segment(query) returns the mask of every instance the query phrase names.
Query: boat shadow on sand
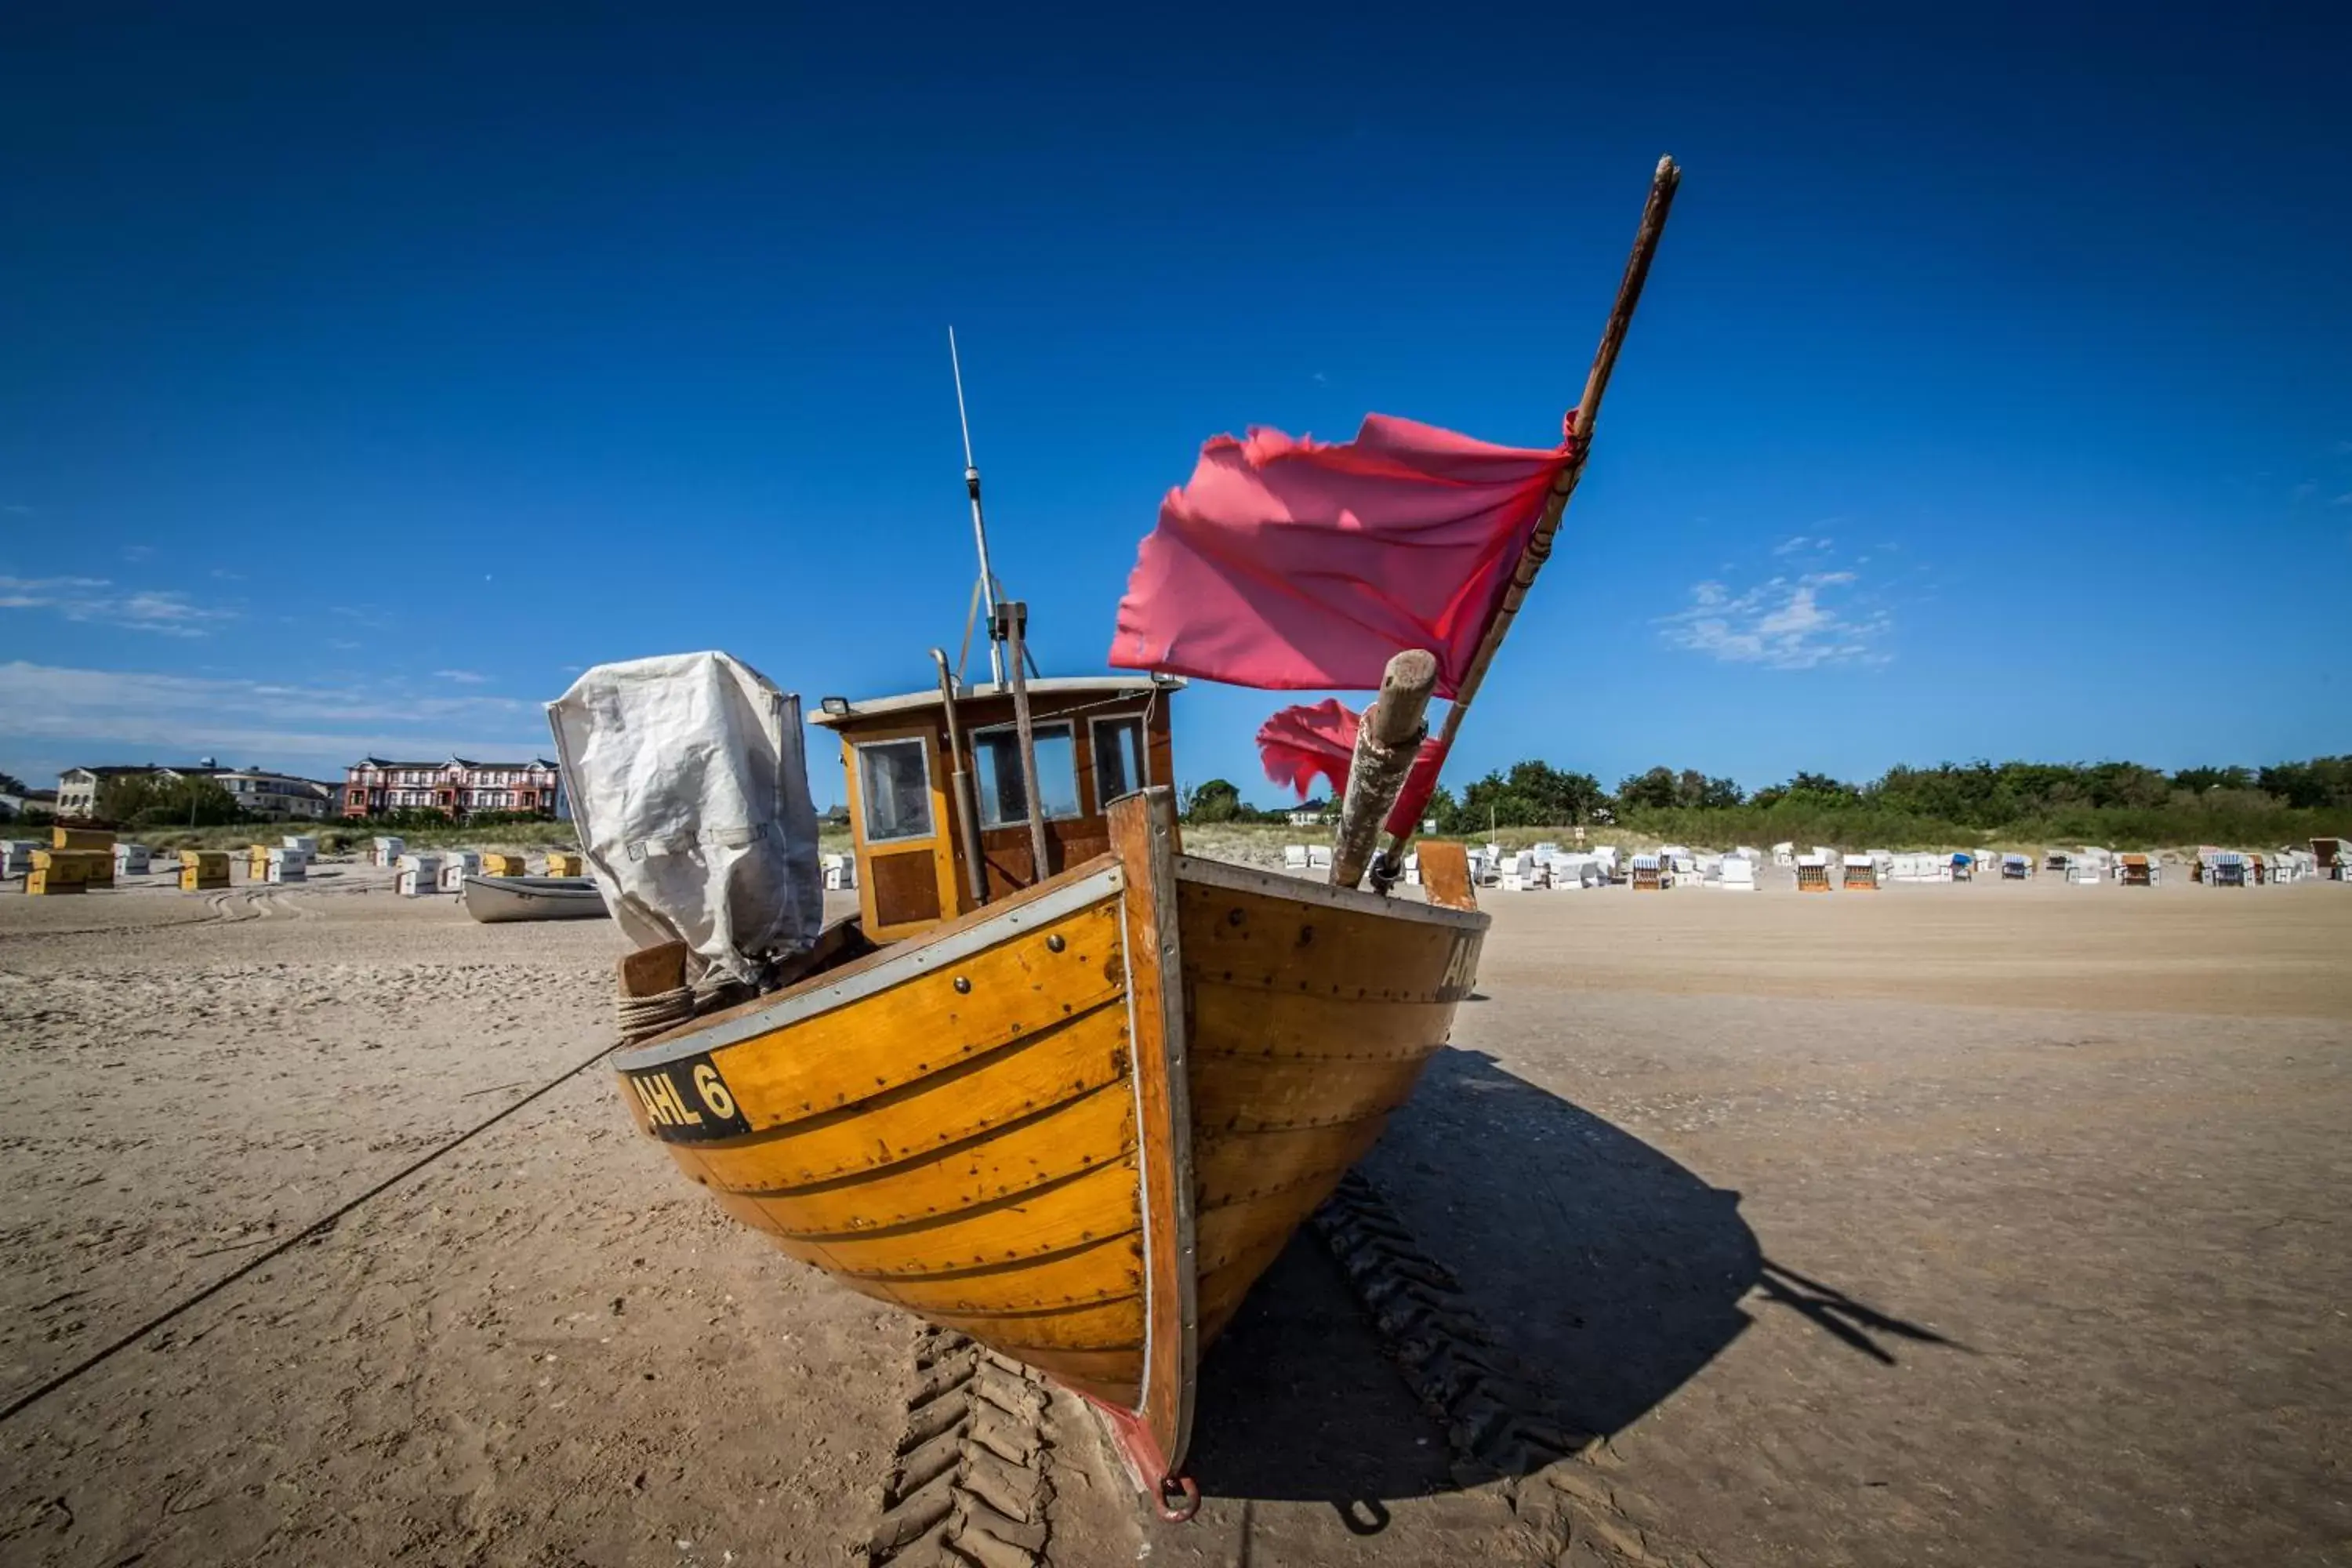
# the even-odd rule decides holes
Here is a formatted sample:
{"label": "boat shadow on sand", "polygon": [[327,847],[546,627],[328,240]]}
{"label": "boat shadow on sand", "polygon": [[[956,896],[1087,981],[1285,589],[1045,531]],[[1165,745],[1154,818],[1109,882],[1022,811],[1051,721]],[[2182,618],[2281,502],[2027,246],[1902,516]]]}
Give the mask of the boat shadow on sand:
{"label": "boat shadow on sand", "polygon": [[[1739,1200],[1602,1119],[1507,1072],[1484,1053],[1449,1048],[1433,1062],[1415,1095],[1363,1167],[1427,1255],[1457,1279],[1486,1342],[1481,1352],[1514,1369],[1550,1424],[1605,1437],[1624,1428],[1670,1395],[1746,1330],[1750,1298],[1797,1310],[1851,1349],[1890,1364],[1904,1342],[1939,1342],[1937,1336],[1773,1264],[1738,1213]],[[1310,1224],[1268,1272],[1202,1365],[1191,1467],[1208,1496],[1329,1501],[1352,1531],[1379,1533],[1389,1500],[1456,1489],[1465,1481],[1444,1426],[1417,1397],[1332,1253]]]}

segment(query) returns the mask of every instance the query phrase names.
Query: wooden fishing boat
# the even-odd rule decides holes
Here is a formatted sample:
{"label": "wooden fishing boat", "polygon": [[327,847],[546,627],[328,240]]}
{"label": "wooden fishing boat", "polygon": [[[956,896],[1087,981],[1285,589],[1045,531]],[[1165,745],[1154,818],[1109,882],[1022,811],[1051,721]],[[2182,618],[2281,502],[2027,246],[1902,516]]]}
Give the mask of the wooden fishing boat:
{"label": "wooden fishing boat", "polygon": [[1022,892],[733,1009],[706,1016],[614,1058],[636,1122],[728,1211],[852,1289],[920,1314],[1039,1369],[1104,1409],[1144,1484],[1171,1504],[1181,1495],[1198,1359],[1296,1229],[1370,1145],[1444,1039],[1474,978],[1487,917],[1470,906],[1466,866],[1434,872],[1435,903],[1411,902],[1183,856],[1168,789],[1120,799],[1108,811],[1111,849]]}
{"label": "wooden fishing boat", "polygon": [[[1392,895],[1437,769],[1557,531],[1680,174],[1663,160],[1584,394],[1556,451],[1492,448],[1392,421],[1381,483],[1419,482],[1392,458],[1406,446],[1435,456],[1434,485],[1485,529],[1437,599],[1487,606],[1428,648],[1387,633],[1357,639],[1350,679],[1241,683],[1380,690],[1339,747],[1341,808],[1327,883],[1186,856],[1175,817],[1167,705],[1188,659],[1250,645],[1291,647],[1284,626],[1243,625],[1265,600],[1241,593],[1236,616],[1191,653],[1123,625],[1112,661],[1146,677],[1031,681],[1022,603],[997,598],[967,437],[967,473],[994,680],[971,687],[937,648],[938,691],[821,707],[841,741],[861,914],[816,932],[814,820],[801,773],[797,701],[725,655],[682,656],[591,670],[550,711],[588,858],[642,948],[620,963],[623,1048],[612,1058],[632,1117],[723,1208],[841,1282],[1035,1367],[1097,1406],[1141,1489],[1176,1519],[1199,1497],[1184,1472],[1200,1358],[1286,1243],[1407,1100],[1475,982],[1485,930],[1461,844],[1421,846],[1422,900]],[[1365,548],[1353,502],[1332,501],[1318,538]],[[1423,721],[1433,693],[1450,699],[1440,736]],[[791,942],[745,946],[736,931],[788,932]],[[1313,465],[1338,448],[1283,447]]]}
{"label": "wooden fishing boat", "polygon": [[467,875],[462,878],[462,899],[467,913],[478,922],[488,923],[573,919],[607,918],[609,910],[596,884],[591,878],[492,877]]}

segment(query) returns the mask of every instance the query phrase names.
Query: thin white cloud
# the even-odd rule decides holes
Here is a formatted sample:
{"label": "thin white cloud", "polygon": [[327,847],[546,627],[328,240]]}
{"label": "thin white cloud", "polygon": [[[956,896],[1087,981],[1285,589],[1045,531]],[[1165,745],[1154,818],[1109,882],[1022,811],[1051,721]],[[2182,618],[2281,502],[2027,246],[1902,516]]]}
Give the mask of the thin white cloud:
{"label": "thin white cloud", "polygon": [[1834,538],[1828,536],[1796,535],[1786,539],[1773,548],[1772,553],[1776,556],[1786,556],[1801,553],[1818,553],[1829,551],[1834,545]]}
{"label": "thin white cloud", "polygon": [[72,621],[99,623],[121,628],[184,637],[205,637],[216,624],[236,618],[236,610],[201,605],[176,591],[122,591],[107,579],[73,576],[41,578],[0,577],[0,609],[47,610]]}
{"label": "thin white cloud", "polygon": [[540,703],[485,694],[405,698],[378,689],[159,673],[96,670],[13,662],[0,663],[0,737],[46,742],[45,752],[71,748],[84,763],[205,753],[264,765],[304,768],[338,777],[341,766],[362,755],[520,757],[545,753],[548,743]]}
{"label": "thin white cloud", "polygon": [[436,679],[465,685],[478,685],[487,683],[488,678],[478,672],[456,668],[445,668],[433,672]]}
{"label": "thin white cloud", "polygon": [[2348,491],[2333,498],[2330,504],[2336,507],[2352,507],[2352,491]]}
{"label": "thin white cloud", "polygon": [[142,543],[127,545],[121,550],[121,554],[124,560],[134,563],[142,563],[152,557],[155,552],[154,546]]}
{"label": "thin white cloud", "polygon": [[1892,627],[1892,618],[1885,610],[1861,611],[1845,603],[1859,575],[1849,570],[1774,577],[1738,593],[1719,580],[1694,584],[1690,605],[1657,621],[1670,647],[1706,655],[1723,662],[1753,664],[1774,669],[1807,669],[1833,665],[1885,662],[1878,645]]}
{"label": "thin white cloud", "polygon": [[0,503],[0,514],[25,517],[33,516],[35,508],[22,503]]}

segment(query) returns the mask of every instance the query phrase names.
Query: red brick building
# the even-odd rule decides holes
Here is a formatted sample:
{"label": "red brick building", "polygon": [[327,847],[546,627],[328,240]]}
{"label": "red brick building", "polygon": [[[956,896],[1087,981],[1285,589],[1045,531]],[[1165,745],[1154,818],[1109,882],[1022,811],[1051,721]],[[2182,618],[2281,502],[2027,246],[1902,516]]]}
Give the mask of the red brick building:
{"label": "red brick building", "polygon": [[526,762],[484,762],[454,757],[439,762],[402,761],[367,757],[347,768],[341,814],[351,819],[405,809],[434,809],[459,819],[482,811],[528,812],[549,817],[562,816],[559,765],[541,757]]}

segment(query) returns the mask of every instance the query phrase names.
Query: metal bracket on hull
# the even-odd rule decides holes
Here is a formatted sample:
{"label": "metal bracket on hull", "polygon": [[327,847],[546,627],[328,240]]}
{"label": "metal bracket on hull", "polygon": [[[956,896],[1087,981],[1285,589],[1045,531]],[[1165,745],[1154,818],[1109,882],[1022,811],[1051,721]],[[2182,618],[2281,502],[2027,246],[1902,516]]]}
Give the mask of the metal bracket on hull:
{"label": "metal bracket on hull", "polygon": [[1138,1491],[1150,1499],[1160,1518],[1169,1522],[1188,1522],[1195,1516],[1202,1501],[1198,1484],[1191,1475],[1170,1470],[1165,1456],[1140,1416],[1082,1394],[1102,1423]]}

